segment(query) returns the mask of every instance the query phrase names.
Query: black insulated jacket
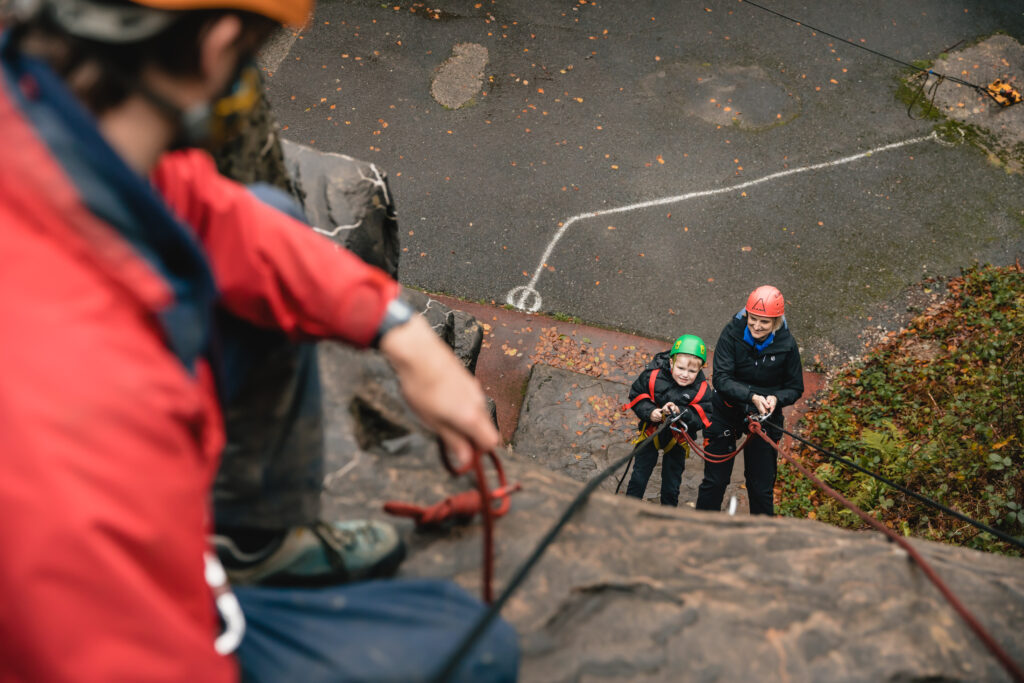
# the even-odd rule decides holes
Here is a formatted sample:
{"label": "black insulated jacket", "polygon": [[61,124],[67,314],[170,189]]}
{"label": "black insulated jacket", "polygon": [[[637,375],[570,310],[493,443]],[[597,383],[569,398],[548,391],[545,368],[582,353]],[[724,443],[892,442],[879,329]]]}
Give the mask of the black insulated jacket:
{"label": "black insulated jacket", "polygon": [[[668,350],[657,354],[632,384],[629,394],[630,403],[625,407],[631,408],[640,420],[642,426],[656,426],[664,423],[650,423],[651,412],[669,402],[674,402],[685,413],[683,420],[690,435],[694,435],[700,430],[710,425],[713,390],[711,384],[707,382],[703,370],[699,371],[693,383],[684,387],[676,383],[671,374],[671,361]],[[650,379],[655,370],[653,400],[650,394],[651,384]]]}
{"label": "black insulated jacket", "polygon": [[726,409],[743,413],[756,412],[750,399],[754,395],[775,395],[779,401],[776,411],[797,401],[804,392],[802,365],[797,344],[785,323],[775,334],[773,341],[760,352],[743,339],[746,326],[746,316],[741,313],[725,326],[714,349],[712,380],[715,390],[714,410]]}

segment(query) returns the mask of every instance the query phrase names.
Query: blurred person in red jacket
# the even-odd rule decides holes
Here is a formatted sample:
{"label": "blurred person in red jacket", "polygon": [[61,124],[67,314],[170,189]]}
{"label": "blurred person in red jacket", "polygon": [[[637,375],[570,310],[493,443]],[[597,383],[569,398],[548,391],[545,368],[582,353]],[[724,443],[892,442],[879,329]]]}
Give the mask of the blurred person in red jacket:
{"label": "blurred person in red jacket", "polygon": [[[0,355],[6,366],[0,389],[0,582],[0,681],[234,680],[239,666],[215,640],[220,629],[208,578],[211,523],[231,575],[256,582],[345,584],[342,604],[359,604],[389,630],[361,644],[358,615],[329,613],[332,623],[349,624],[345,662],[387,640],[367,669],[335,671],[335,678],[408,680],[408,667],[430,667],[481,607],[448,582],[357,582],[394,571],[403,554],[401,542],[391,525],[370,521],[326,523],[318,519],[323,450],[315,340],[341,340],[357,347],[376,346],[393,365],[408,403],[441,438],[456,465],[499,444],[480,386],[426,324],[399,298],[399,284],[269,204],[289,204],[265,188],[253,191],[221,176],[206,151],[258,95],[258,80],[248,66],[261,43],[282,23],[299,28],[312,13],[312,0],[21,0],[0,44],[3,81],[0,85],[0,255]],[[515,633],[499,622],[484,662],[467,678],[509,680],[515,677]],[[285,357],[282,392],[252,399],[251,384],[268,357]],[[224,414],[237,405],[259,438],[225,438]],[[423,632],[403,631],[388,604],[415,600]],[[449,607],[449,622],[430,622]],[[423,631],[440,639],[428,645]]]}

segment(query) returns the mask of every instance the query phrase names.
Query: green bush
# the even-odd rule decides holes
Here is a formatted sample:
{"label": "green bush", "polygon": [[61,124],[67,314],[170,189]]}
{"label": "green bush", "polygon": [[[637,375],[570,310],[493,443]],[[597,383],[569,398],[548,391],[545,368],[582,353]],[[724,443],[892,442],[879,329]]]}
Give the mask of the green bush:
{"label": "green bush", "polygon": [[[914,320],[908,329],[890,338],[855,366],[845,369],[832,381],[820,406],[807,416],[804,429],[806,438],[900,484],[1012,536],[1024,537],[1024,275],[1019,268],[973,267],[950,284],[950,297],[939,307]],[[809,449],[804,447],[793,454],[831,486],[890,527],[905,534],[1015,556],[1023,555],[1021,550]],[[815,491],[800,473],[782,463],[780,467],[778,489],[780,514],[813,518],[850,528],[864,528],[862,521],[829,497]]]}

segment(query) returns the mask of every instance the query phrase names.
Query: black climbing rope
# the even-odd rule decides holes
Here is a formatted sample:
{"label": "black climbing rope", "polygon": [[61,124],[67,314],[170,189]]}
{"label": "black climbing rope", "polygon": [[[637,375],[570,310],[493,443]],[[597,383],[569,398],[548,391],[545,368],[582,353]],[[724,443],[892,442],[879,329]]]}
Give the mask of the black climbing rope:
{"label": "black climbing rope", "polygon": [[867,469],[848,459],[826,449],[777,425],[772,425],[795,440],[811,448],[844,465],[869,476],[933,508],[967,523],[1005,542],[1020,548],[1024,549],[1024,540],[1011,536],[923,495],[913,491],[881,475]]}
{"label": "black climbing rope", "polygon": [[477,620],[459,645],[447,659],[437,675],[431,679],[434,683],[443,683],[448,681],[464,658],[498,615],[502,608],[558,534],[571,518],[583,505],[603,481],[612,475],[624,464],[629,462],[639,450],[648,444],[651,440],[681,419],[684,413],[680,412],[662,424],[658,429],[637,445],[633,451],[612,463],[594,478],[589,480],[542,539],[528,558],[521,564],[508,584],[499,596]]}

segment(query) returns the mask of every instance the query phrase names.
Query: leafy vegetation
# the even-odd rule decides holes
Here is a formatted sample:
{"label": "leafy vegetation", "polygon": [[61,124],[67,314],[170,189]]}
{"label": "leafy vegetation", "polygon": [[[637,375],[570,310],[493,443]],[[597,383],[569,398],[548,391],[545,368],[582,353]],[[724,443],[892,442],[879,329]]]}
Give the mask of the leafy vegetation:
{"label": "leafy vegetation", "polygon": [[[805,437],[871,470],[1012,536],[1024,537],[1024,271],[1017,267],[973,267],[951,283],[949,298],[913,321],[905,331],[892,335],[861,362],[841,372],[830,385],[825,400],[807,416]],[[1017,556],[1021,550],[804,447],[793,454],[831,486],[890,527],[908,535]],[[778,483],[781,514],[814,518],[848,528],[865,527],[856,516],[817,490],[800,473],[781,462]]]}

